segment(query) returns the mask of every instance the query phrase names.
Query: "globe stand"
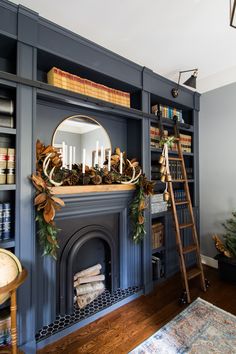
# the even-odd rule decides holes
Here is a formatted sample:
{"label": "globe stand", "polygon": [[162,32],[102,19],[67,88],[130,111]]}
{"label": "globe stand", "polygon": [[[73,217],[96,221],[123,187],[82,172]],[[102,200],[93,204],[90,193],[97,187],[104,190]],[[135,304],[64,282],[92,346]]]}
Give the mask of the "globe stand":
{"label": "globe stand", "polygon": [[4,349],[3,353],[7,353],[18,354],[23,352],[18,351],[17,344],[17,306],[16,291],[20,285],[24,282],[27,276],[27,272],[26,269],[22,269],[22,270],[14,280],[5,286],[4,287],[0,287],[0,294],[10,293],[10,305],[11,327],[11,348],[8,349],[10,350],[4,348]]}

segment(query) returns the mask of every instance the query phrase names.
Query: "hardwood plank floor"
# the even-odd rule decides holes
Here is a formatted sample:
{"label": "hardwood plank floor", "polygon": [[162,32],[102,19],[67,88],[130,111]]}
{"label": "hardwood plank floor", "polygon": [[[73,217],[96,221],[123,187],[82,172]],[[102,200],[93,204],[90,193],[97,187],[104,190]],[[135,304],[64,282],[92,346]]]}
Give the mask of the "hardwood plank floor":
{"label": "hardwood plank floor", "polygon": [[[80,354],[84,353],[89,354],[118,354],[127,353],[150,336],[184,309],[185,306],[179,306],[178,299],[181,293],[181,282],[178,274],[166,282],[160,285],[148,296],[142,296],[136,300],[71,334],[37,352],[39,354],[53,353],[62,354]],[[211,284],[206,293],[201,291],[196,280],[191,283],[191,296],[193,300],[199,296],[219,307],[231,313],[236,315],[236,284],[228,283],[224,282],[219,279],[217,270],[206,267],[205,274]]]}

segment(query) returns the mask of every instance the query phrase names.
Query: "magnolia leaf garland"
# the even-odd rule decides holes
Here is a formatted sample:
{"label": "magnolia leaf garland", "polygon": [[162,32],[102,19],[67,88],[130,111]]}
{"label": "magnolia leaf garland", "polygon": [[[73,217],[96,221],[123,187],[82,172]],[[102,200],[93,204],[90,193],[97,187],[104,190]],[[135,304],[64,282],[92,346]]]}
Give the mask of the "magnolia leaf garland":
{"label": "magnolia leaf garland", "polygon": [[143,240],[144,237],[146,233],[145,228],[145,221],[144,212],[147,207],[147,202],[148,202],[147,198],[154,193],[154,183],[147,180],[146,176],[145,175],[141,175],[136,185],[136,193],[130,207],[130,214],[133,226],[133,238],[134,242],[138,243]]}
{"label": "magnolia leaf garland", "polygon": [[33,174],[31,178],[32,182],[36,189],[36,195],[34,199],[34,204],[36,208],[36,220],[38,224],[38,228],[39,242],[43,250],[43,255],[49,255],[56,259],[56,252],[58,247],[57,234],[59,230],[56,226],[54,220],[55,214],[57,210],[64,206],[64,202],[59,198],[51,194],[50,190],[46,183],[38,172],[37,176]]}
{"label": "magnolia leaf garland", "polygon": [[105,161],[103,169],[99,170],[85,166],[85,177],[82,173],[82,165],[74,164],[71,171],[62,167],[62,162],[61,157],[57,150],[51,145],[46,146],[38,140],[36,144],[36,174],[31,175],[31,180],[36,190],[36,195],[34,199],[34,203],[36,210],[36,219],[38,226],[38,231],[39,241],[43,251],[43,255],[49,255],[56,259],[58,244],[57,235],[59,230],[56,226],[54,220],[57,210],[64,206],[64,202],[59,198],[55,196],[51,193],[51,187],[57,183],[59,185],[81,185],[82,179],[86,179],[87,183],[97,184],[106,183],[104,184],[121,183],[129,184],[132,180],[136,187],[135,195],[130,208],[130,214],[133,226],[133,238],[134,242],[140,242],[145,235],[145,222],[144,211],[147,206],[147,197],[153,194],[153,190],[154,184],[147,179],[141,172],[141,167],[136,159],[128,160],[123,152],[123,173],[121,177],[119,170],[121,150],[117,147],[111,157],[111,169],[109,172],[107,168],[108,160]]}

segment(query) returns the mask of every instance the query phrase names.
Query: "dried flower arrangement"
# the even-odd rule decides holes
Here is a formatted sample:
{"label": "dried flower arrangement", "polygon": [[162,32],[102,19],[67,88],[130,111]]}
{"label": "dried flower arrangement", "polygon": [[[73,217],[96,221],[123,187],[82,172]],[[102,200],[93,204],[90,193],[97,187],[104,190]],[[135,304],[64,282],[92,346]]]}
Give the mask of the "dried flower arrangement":
{"label": "dried flower arrangement", "polygon": [[50,255],[56,259],[56,252],[58,247],[57,233],[59,231],[56,226],[54,220],[56,210],[60,209],[65,204],[62,200],[51,193],[51,187],[56,186],[68,186],[91,184],[97,185],[102,184],[134,184],[136,188],[135,196],[131,204],[130,213],[133,224],[133,241],[140,242],[143,238],[145,234],[145,222],[144,211],[147,206],[146,198],[153,193],[153,183],[147,180],[144,174],[142,174],[141,167],[136,159],[129,160],[123,152],[123,159],[122,174],[120,174],[120,159],[121,151],[117,147],[111,157],[111,167],[109,172],[107,166],[109,161],[105,160],[103,169],[92,168],[86,165],[84,175],[82,172],[82,164],[76,164],[72,165],[72,171],[62,167],[62,163],[60,155],[56,149],[52,145],[46,146],[38,140],[36,144],[36,174],[33,174],[31,178],[33,184],[36,189],[36,195],[34,201],[36,208],[36,220],[38,223],[38,230],[39,240],[43,250],[43,255]]}

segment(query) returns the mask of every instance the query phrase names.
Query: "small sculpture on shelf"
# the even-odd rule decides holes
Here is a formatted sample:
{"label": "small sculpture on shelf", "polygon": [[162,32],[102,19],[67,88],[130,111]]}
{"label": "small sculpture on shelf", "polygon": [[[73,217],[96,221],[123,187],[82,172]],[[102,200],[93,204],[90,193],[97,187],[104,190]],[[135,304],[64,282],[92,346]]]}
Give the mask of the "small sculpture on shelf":
{"label": "small sculpture on shelf", "polygon": [[36,149],[37,158],[36,167],[37,172],[31,176],[32,182],[36,189],[35,205],[37,213],[36,220],[38,223],[38,230],[39,240],[43,250],[43,255],[52,255],[56,260],[56,253],[58,246],[57,236],[58,230],[55,224],[54,219],[56,211],[65,205],[63,201],[52,193],[52,187],[64,186],[112,184],[124,184],[129,185],[131,184],[136,186],[136,193],[133,201],[131,205],[130,213],[133,224],[133,240],[136,242],[141,241],[145,234],[144,219],[144,210],[147,206],[146,197],[153,193],[153,183],[147,180],[141,169],[139,162],[135,158],[131,160],[127,159],[126,153],[121,151],[120,148],[115,148],[113,155],[110,151],[100,166],[96,162],[94,167],[90,167],[86,165],[85,148],[83,152],[83,162],[79,164],[71,164],[71,169],[64,166],[60,153],[56,148],[50,145],[46,146],[37,140]]}

